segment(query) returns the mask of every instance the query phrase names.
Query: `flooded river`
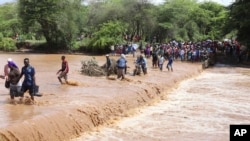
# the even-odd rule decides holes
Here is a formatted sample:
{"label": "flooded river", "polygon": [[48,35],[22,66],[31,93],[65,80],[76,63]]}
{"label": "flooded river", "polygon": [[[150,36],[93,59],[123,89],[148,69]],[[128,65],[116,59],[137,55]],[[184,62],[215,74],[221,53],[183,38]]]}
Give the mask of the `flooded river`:
{"label": "flooded river", "polygon": [[[61,67],[61,54],[0,54],[0,72],[2,76],[4,71],[4,66],[7,62],[7,59],[10,58],[17,64],[20,69],[24,66],[23,62],[24,58],[29,58],[31,66],[35,67],[36,75],[36,82],[39,87],[39,91],[45,95],[44,97],[35,97],[35,100],[38,102],[36,106],[32,106],[20,104],[14,106],[11,104],[9,104],[10,99],[9,94],[9,90],[4,87],[4,79],[0,79],[0,124],[0,128],[9,126],[14,124],[12,123],[19,123],[28,119],[32,119],[38,116],[42,115],[46,115],[52,112],[58,111],[64,108],[68,108],[72,101],[73,104],[75,100],[79,100],[76,98],[83,90],[84,86],[72,87],[73,86],[61,85],[58,80],[56,73]],[[66,59],[69,63],[70,69],[69,76],[69,80],[81,82],[83,75],[80,74],[81,66],[81,61],[87,59],[91,58],[91,56],[75,55],[66,55]],[[18,96],[15,100],[18,101]],[[27,93],[25,96],[29,96]]]}
{"label": "flooded river", "polygon": [[213,68],[207,69],[198,76],[180,83],[179,87],[169,93],[165,100],[163,100],[159,103],[139,110],[135,115],[121,120],[116,124],[101,128],[96,131],[85,134],[78,138],[71,141],[129,141],[184,141],[229,141],[229,124],[250,124],[250,99],[249,95],[250,89],[250,70],[246,68],[239,68],[221,65],[218,65]]}
{"label": "flooded river", "polygon": [[[190,63],[174,62],[174,72],[168,72],[165,67],[163,70],[149,68],[147,76],[130,76],[134,66],[132,56],[127,57],[129,64],[127,77],[129,81],[109,80],[104,77],[91,77],[85,76],[80,73],[81,65],[81,60],[89,60],[93,56],[79,55],[65,55],[70,67],[69,80],[76,81],[80,84],[76,86],[62,85],[58,81],[56,73],[61,67],[61,54],[0,54],[0,59],[2,74],[4,65],[8,58],[12,58],[20,68],[23,66],[23,59],[27,57],[36,70],[36,79],[39,86],[39,91],[44,95],[41,97],[35,97],[36,105],[31,105],[19,104],[15,105],[9,104],[9,90],[4,87],[4,78],[0,82],[0,141],[14,140],[37,141],[59,141],[72,139],[72,141],[134,141],[163,141],[167,140],[174,141],[225,141],[229,141],[229,124],[250,124],[250,100],[249,96],[250,86],[250,70],[246,68],[233,67],[220,65],[210,69],[201,72],[201,65],[194,63]],[[180,83],[178,87],[167,93],[165,98],[158,103],[138,110],[137,112],[119,120],[114,120],[114,124],[110,124],[101,128],[97,126],[104,124],[109,120],[111,116],[123,114],[125,111],[146,105],[156,98],[161,96],[163,90],[168,90],[182,80],[197,74],[199,75]],[[105,61],[105,56],[94,56],[101,66]],[[89,132],[93,127],[98,127],[98,131]],[[147,66],[151,66],[151,60]]]}

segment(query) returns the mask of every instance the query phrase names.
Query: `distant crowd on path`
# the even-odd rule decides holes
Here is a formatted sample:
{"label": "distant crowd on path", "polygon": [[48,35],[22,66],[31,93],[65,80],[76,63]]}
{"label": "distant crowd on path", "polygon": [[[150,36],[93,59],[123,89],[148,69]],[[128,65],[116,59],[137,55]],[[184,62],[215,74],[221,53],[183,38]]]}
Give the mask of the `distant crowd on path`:
{"label": "distant crowd on path", "polygon": [[[5,64],[4,69],[4,75],[1,75],[0,77],[5,80],[5,87],[9,89],[10,91],[10,103],[14,104],[18,104],[17,103],[14,98],[16,97],[20,97],[19,102],[19,103],[23,103],[24,93],[28,91],[30,96],[31,102],[28,104],[35,104],[34,97],[35,96],[41,96],[38,92],[38,87],[36,84],[35,72],[35,68],[34,67],[30,65],[30,61],[29,58],[25,58],[23,62],[24,62],[24,66],[21,69],[21,71],[14,61],[10,58],[7,59],[7,64]],[[67,78],[67,76],[69,69],[68,63],[65,56],[61,56],[62,63],[61,65],[61,69],[58,70],[56,74],[58,75],[58,79],[61,84],[63,84],[62,79],[63,78],[64,78],[66,83],[68,83]],[[21,84],[20,79],[24,76],[23,82]]]}
{"label": "distant crowd on path", "polygon": [[[137,46],[131,42],[127,44],[123,45],[113,45],[109,48],[111,49],[110,55],[121,55],[122,57],[117,61],[117,65],[122,62],[120,61],[123,57],[124,59],[126,55],[132,54],[133,57],[137,57],[135,64],[140,66],[142,70],[146,72],[147,68],[147,60],[151,58],[152,62],[152,68],[159,68],[162,72],[164,62],[167,60],[168,62],[166,67],[169,71],[173,71],[173,67],[172,65],[174,60],[187,61],[192,62],[201,62],[206,60],[209,58],[213,58],[216,52],[220,51],[226,55],[236,56],[236,57],[240,63],[241,59],[242,52],[240,44],[236,41],[221,41],[223,42],[208,40],[197,42],[178,42],[174,40],[167,43],[157,44],[146,44],[143,48],[141,44]],[[121,66],[117,66],[119,68],[123,68],[125,65]],[[122,74],[122,78],[124,78],[123,76]]]}
{"label": "distant crowd on path", "polygon": [[122,54],[126,54],[124,55],[132,54],[134,58],[139,51],[140,54],[144,54],[146,58],[150,58],[153,57],[155,59],[154,57],[158,56],[158,61],[160,56],[165,56],[163,57],[168,58],[168,56],[172,56],[174,61],[175,60],[179,59],[182,61],[200,62],[213,57],[218,50],[228,56],[235,56],[238,60],[236,61],[240,62],[243,55],[246,54],[246,51],[241,49],[241,47],[240,43],[234,40],[218,41],[207,40],[198,42],[178,42],[174,40],[167,43],[157,44],[153,44],[147,43],[144,47],[140,42],[140,45],[134,44],[131,42],[127,43],[129,44],[121,45],[113,45],[110,47],[111,53],[111,55]]}

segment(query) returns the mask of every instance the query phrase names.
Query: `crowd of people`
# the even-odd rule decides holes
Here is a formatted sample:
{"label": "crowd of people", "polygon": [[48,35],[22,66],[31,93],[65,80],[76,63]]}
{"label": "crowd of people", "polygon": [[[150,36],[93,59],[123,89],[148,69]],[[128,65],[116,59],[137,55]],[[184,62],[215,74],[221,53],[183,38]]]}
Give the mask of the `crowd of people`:
{"label": "crowd of people", "polygon": [[[123,61],[126,55],[132,54],[133,57],[137,57],[135,63],[135,67],[134,74],[135,76],[140,68],[144,74],[147,74],[147,61],[151,59],[152,61],[152,68],[158,68],[162,71],[165,61],[168,61],[166,67],[169,71],[173,71],[173,61],[176,60],[194,62],[202,62],[208,60],[208,59],[213,60],[216,52],[219,51],[226,55],[230,55],[241,56],[240,44],[236,41],[226,41],[220,42],[218,41],[206,40],[198,42],[178,42],[173,40],[167,43],[157,44],[149,44],[149,43],[144,46],[141,45],[135,46],[136,44],[129,43],[125,45],[112,45],[110,49],[111,49],[111,55],[121,55],[121,58],[117,62],[117,66],[119,69],[119,73],[121,72],[120,68],[124,68],[124,72],[126,72],[126,65],[124,65],[126,61]],[[120,67],[119,64],[124,64]],[[121,76],[124,78],[124,75]],[[240,62],[240,56],[239,60]]]}
{"label": "crowd of people", "polygon": [[[174,60],[187,61],[196,62],[200,62],[212,57],[217,52],[215,51],[219,50],[227,55],[238,55],[241,53],[239,44],[233,43],[233,44],[215,42],[209,40],[195,43],[191,42],[187,42],[183,43],[174,41],[162,44],[146,44],[145,47],[140,46],[136,47],[131,43],[127,45],[123,46],[111,45],[111,53],[106,55],[106,67],[107,77],[109,77],[111,73],[111,69],[112,63],[110,59],[109,55],[114,55],[118,54],[121,56],[116,60],[115,64],[117,71],[117,79],[125,80],[125,75],[127,72],[127,62],[126,55],[131,53],[133,57],[136,58],[134,62],[135,66],[133,73],[133,75],[140,75],[141,71],[145,76],[148,72],[148,60],[152,60],[152,68],[157,68],[161,71],[163,70],[164,64],[167,60],[166,70],[173,72],[173,64]],[[29,91],[30,97],[33,102],[36,95],[37,90],[36,89],[35,68],[31,66],[29,58],[24,58],[24,66],[20,69],[10,57],[4,67],[4,74],[0,77],[5,80],[5,87],[10,89],[10,95],[11,103],[15,103],[14,97],[20,97],[20,102],[23,102],[23,97],[25,92]],[[69,71],[69,66],[65,56],[61,56],[61,68],[57,71],[58,79],[61,84],[68,83],[68,79],[67,75]],[[21,84],[20,80],[24,75],[24,79]],[[64,82],[62,81],[62,77],[66,81]]]}
{"label": "crowd of people", "polygon": [[168,56],[171,56],[173,60],[179,59],[182,61],[190,61],[194,62],[197,61],[201,61],[205,59],[214,53],[218,47],[219,43],[215,42],[208,40],[209,41],[195,42],[185,42],[183,43],[175,41],[172,41],[168,43],[158,44],[151,44],[147,43],[143,48],[140,44],[139,47],[135,49],[133,45],[133,44],[130,43],[125,45],[117,45],[112,47],[112,54],[116,53],[117,54],[125,54],[125,55],[129,54],[133,54],[133,57],[135,57],[136,49],[140,51],[140,53],[145,55],[146,59],[147,58],[153,57],[154,59],[154,65],[155,63],[157,58],[155,58],[157,55],[158,57],[158,61],[161,56],[168,58]]}

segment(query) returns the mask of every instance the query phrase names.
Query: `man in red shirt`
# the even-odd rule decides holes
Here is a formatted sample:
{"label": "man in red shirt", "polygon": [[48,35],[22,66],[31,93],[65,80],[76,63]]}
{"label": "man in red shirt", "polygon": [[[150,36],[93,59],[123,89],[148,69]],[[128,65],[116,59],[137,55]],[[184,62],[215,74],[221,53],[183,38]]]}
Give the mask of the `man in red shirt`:
{"label": "man in red shirt", "polygon": [[62,80],[60,79],[63,78],[64,78],[66,82],[67,83],[68,83],[67,79],[67,75],[69,70],[68,63],[65,58],[65,56],[61,56],[62,63],[61,68],[62,69],[58,70],[57,74],[59,74],[58,78],[60,83],[63,84]]}

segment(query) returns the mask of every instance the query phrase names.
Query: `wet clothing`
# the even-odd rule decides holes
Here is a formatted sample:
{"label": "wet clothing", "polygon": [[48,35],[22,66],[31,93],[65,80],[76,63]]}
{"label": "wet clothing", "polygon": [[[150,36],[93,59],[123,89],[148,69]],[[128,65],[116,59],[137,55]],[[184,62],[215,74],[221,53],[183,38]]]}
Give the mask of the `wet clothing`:
{"label": "wet clothing", "polygon": [[168,65],[172,65],[173,61],[172,57],[169,57],[168,61]]}
{"label": "wet clothing", "polygon": [[[68,80],[68,76],[67,73],[63,72],[61,72],[58,77],[59,79],[63,78],[67,81]],[[61,82],[61,81],[60,80],[60,82]]]}
{"label": "wet clothing", "polygon": [[142,57],[140,57],[136,60],[136,64],[140,65],[142,69],[144,74],[148,73],[147,72],[147,62],[146,58]]}
{"label": "wet clothing", "polygon": [[111,61],[109,57],[107,57],[106,60],[106,70],[107,74],[105,75],[109,76],[111,73]]}
{"label": "wet clothing", "polygon": [[125,58],[121,57],[121,58],[117,60],[117,67],[120,68],[125,68],[126,66],[127,61],[126,60]]}
{"label": "wet clothing", "polygon": [[157,65],[158,57],[156,53],[153,53],[152,57],[152,61],[153,67],[157,67]]}
{"label": "wet clothing", "polygon": [[164,60],[164,57],[162,55],[159,59],[159,63],[158,61],[159,65],[159,67],[162,72]]}
{"label": "wet clothing", "polygon": [[15,97],[17,97],[21,95],[22,95],[21,90],[21,85],[17,84],[18,85],[14,85],[10,84],[10,95],[12,99]]}
{"label": "wet clothing", "polygon": [[35,80],[34,78],[35,74],[35,70],[32,66],[29,65],[22,67],[21,74],[20,78],[21,77],[24,75],[24,80],[22,84],[21,91],[20,97],[21,96],[22,98],[24,94],[28,89],[29,91],[30,96],[32,96],[34,95],[33,91],[34,93]]}
{"label": "wet clothing", "polygon": [[122,79],[126,78],[125,77],[125,69],[119,68],[117,70],[117,79],[121,78]]}
{"label": "wet clothing", "polygon": [[126,60],[124,55],[121,55],[121,59],[120,57],[117,61],[117,68],[118,68],[117,73],[117,77],[119,80],[120,76],[123,80],[125,78],[126,68],[126,66],[127,60]]}
{"label": "wet clothing", "polygon": [[171,57],[169,57],[167,67],[168,71],[170,68],[172,72],[173,70],[172,64],[173,62],[173,58]]}
{"label": "wet clothing", "polygon": [[15,68],[11,68],[9,73],[8,74],[8,80],[9,80],[11,84],[15,85],[19,82],[19,78],[21,73],[20,73],[19,69]]}
{"label": "wet clothing", "polygon": [[107,58],[106,62],[107,68],[108,70],[111,66],[111,62],[110,58]]}
{"label": "wet clothing", "polygon": [[68,63],[65,59],[63,62],[62,60],[62,65],[60,66],[62,66],[60,70],[58,70],[64,72],[68,73],[69,70]]}
{"label": "wet clothing", "polygon": [[28,89],[29,91],[30,96],[34,96],[35,95],[34,90],[35,85],[30,86],[26,86],[22,85],[21,90],[21,94],[20,95],[22,98],[24,94]]}
{"label": "wet clothing", "polygon": [[67,63],[67,61],[63,59],[62,61],[61,68],[58,72],[58,73],[61,72],[58,77],[58,79],[60,82],[61,84],[62,82],[61,78],[64,78],[67,84],[68,76],[67,75],[69,71],[68,61]]}
{"label": "wet clothing", "polygon": [[35,70],[32,66],[28,65],[29,66],[24,66],[21,71],[21,76],[24,75],[25,77],[24,78],[24,82],[23,80],[22,86],[33,86],[35,82],[34,78],[35,72]]}
{"label": "wet clothing", "polygon": [[21,87],[20,82],[18,85],[20,74],[21,74],[18,68],[13,68],[15,67],[11,68],[9,73],[8,74],[8,80],[10,83],[10,95],[12,100],[15,96],[16,97],[19,96],[21,91]]}

